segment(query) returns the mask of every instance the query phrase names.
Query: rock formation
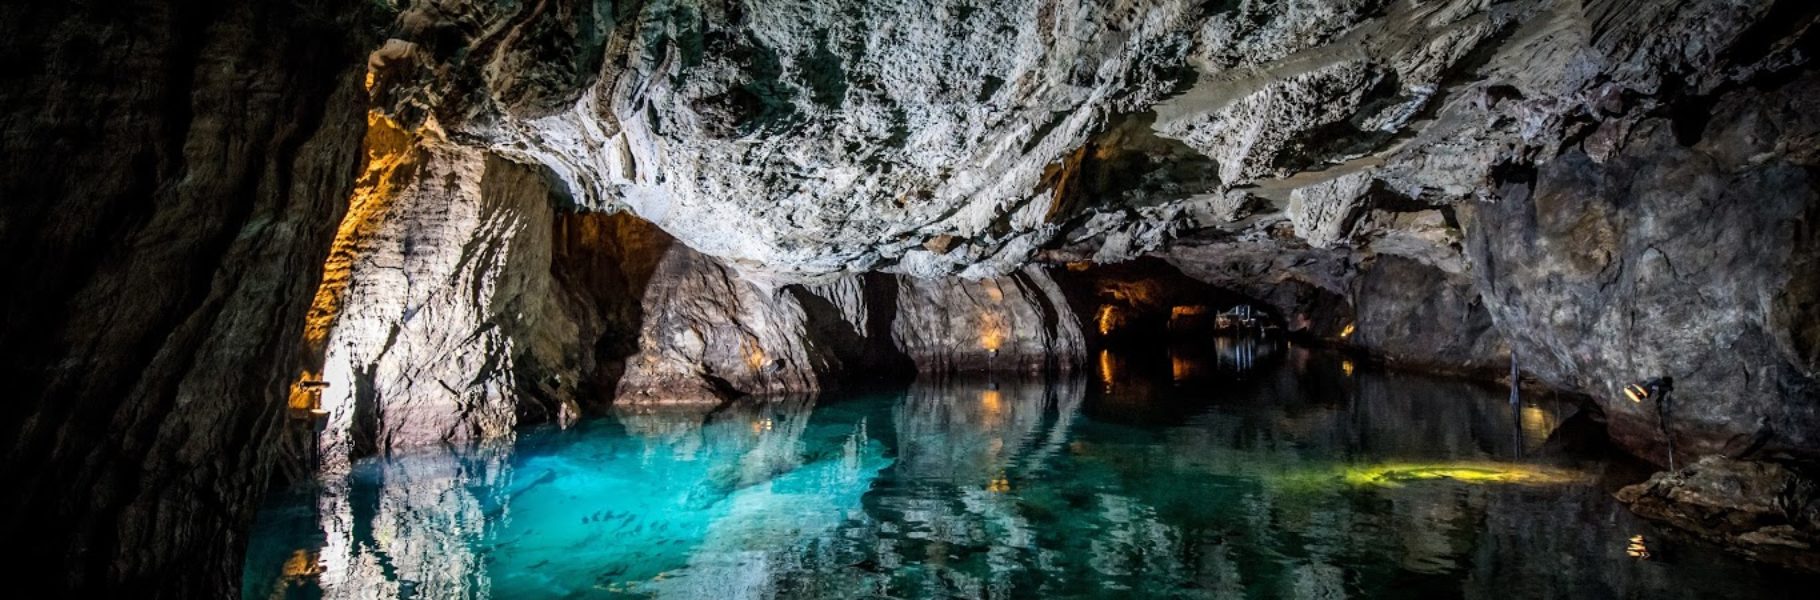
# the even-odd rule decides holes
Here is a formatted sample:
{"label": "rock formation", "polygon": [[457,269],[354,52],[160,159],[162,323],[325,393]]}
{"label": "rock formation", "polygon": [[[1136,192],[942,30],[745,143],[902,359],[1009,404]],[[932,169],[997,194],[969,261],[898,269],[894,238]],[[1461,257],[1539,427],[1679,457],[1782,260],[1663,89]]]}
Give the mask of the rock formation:
{"label": "rock formation", "polygon": [[1031,267],[1009,276],[972,281],[955,279],[923,280],[879,274],[845,276],[817,283],[778,284],[774,281],[751,281],[707,256],[678,245],[665,259],[645,297],[646,319],[638,354],[619,386],[620,403],[715,403],[733,395],[814,391],[903,380],[916,371],[938,374],[986,369],[1031,372],[1069,371],[1084,359],[1085,349],[1078,321],[1043,268]]}
{"label": "rock formation", "polygon": [[284,400],[312,290],[354,179],[365,115],[362,56],[374,44],[368,2],[169,3],[156,0],[84,4],[12,3],[0,8],[0,60],[10,67],[0,94],[1,246],[9,257],[0,268],[7,287],[0,336],[0,372],[10,387],[0,427],[0,471],[10,490],[0,502],[0,532],[31,547],[4,565],[5,575],[51,596],[217,597],[236,589],[243,538],[277,452],[271,441],[284,420]]}
{"label": "rock formation", "polygon": [[328,261],[304,341],[320,358],[305,368],[304,385],[314,387],[295,408],[318,409],[326,423],[318,437],[322,466],[339,470],[352,458],[387,450],[500,436],[521,422],[568,421],[617,397],[621,403],[718,403],[738,395],[807,392],[906,379],[917,370],[936,373],[985,369],[1040,371],[1069,370],[1084,357],[1077,320],[1042,267],[1032,267],[1000,278],[921,280],[882,274],[836,276],[808,282],[781,281],[762,272],[748,275],[680,244],[636,216],[571,213],[565,197],[551,194],[542,172],[488,152],[451,144],[433,124],[411,133],[376,115],[369,130],[367,165]]}
{"label": "rock formation", "polygon": [[[1148,255],[1282,317],[1290,330],[1402,362],[1459,371],[1489,371],[1514,358],[1528,376],[1596,398],[1619,445],[1652,462],[1717,453],[1794,460],[1820,459],[1820,199],[1816,184],[1816,6],[1795,0],[1550,0],[1119,1],[771,0],[276,2],[241,5],[121,1],[0,8],[0,60],[25,67],[0,88],[0,187],[6,299],[0,372],[20,386],[4,421],[5,477],[24,492],[6,498],[3,531],[46,548],[11,568],[62,575],[53,586],[186,597],[232,589],[240,533],[282,447],[308,435],[312,408],[327,412],[326,457],[500,434],[523,422],[565,419],[609,404],[822,390],[925,371],[1067,369],[1083,359],[1092,330],[1059,265],[1112,264]],[[1673,405],[1630,402],[1621,386],[1664,374],[1676,379]]]}
{"label": "rock formation", "polygon": [[[1810,161],[1798,98],[1816,11],[1786,2],[1467,0],[1208,4],[1161,0],[1074,6],[1043,0],[976,6],[942,2],[798,3],[651,3],[538,11],[486,9],[448,0],[411,5],[379,71],[396,115],[439,119],[460,139],[550,167],[583,207],[632,210],[701,252],[745,273],[813,279],[857,271],[978,277],[1010,273],[1031,260],[1117,260],[1158,252],[1186,272],[1250,294],[1296,320],[1293,328],[1396,360],[1458,370],[1490,370],[1506,363],[1512,349],[1527,372],[1551,384],[1614,400],[1622,384],[1657,372],[1681,374],[1693,421],[1711,430],[1683,444],[1689,453],[1716,451],[1767,435],[1780,448],[1811,448],[1814,378],[1809,294],[1788,275],[1812,264],[1812,189],[1798,167]],[[1529,231],[1517,218],[1558,178],[1599,165],[1613,195],[1636,195],[1626,161],[1676,161],[1703,154],[1720,162],[1705,174],[1741,173],[1776,201],[1707,224],[1717,237],[1781,230],[1777,258],[1718,266],[1746,283],[1665,316],[1706,329],[1650,333],[1664,339],[1610,346],[1618,320],[1630,321],[1608,282],[1633,279],[1643,252],[1674,257],[1651,233],[1626,231],[1629,215],[1585,216],[1591,249],[1513,246],[1507,237]],[[1757,127],[1703,141],[1708,114],[1778,103],[1785,107],[1750,122],[1794,125],[1788,132]],[[1643,456],[1656,456],[1663,441],[1635,409],[1608,402],[1620,443]],[[1566,260],[1597,293],[1571,285],[1520,297],[1514,291],[1561,272],[1525,252]],[[1737,385],[1776,407],[1728,405]],[[1582,203],[1555,203],[1548,218],[1580,219]],[[1722,347],[1746,370],[1707,359]],[[605,55],[597,74],[582,68],[594,55]]]}
{"label": "rock formation", "polygon": [[1664,521],[1760,560],[1813,571],[1820,570],[1820,553],[1815,550],[1820,541],[1820,481],[1777,463],[1733,460],[1713,455],[1679,471],[1658,473],[1648,481],[1624,488],[1616,494],[1635,512],[1647,518]]}
{"label": "rock formation", "polygon": [[608,401],[639,320],[637,301],[671,240],[636,217],[567,213],[566,199],[552,194],[544,172],[482,151],[448,143],[433,127],[407,134],[385,118],[374,115],[369,128],[367,165],[324,269],[305,339],[312,363],[305,367],[305,385],[320,386],[292,408],[317,409],[326,422],[317,437],[323,468],[341,469],[349,459],[384,450],[501,436],[521,422],[573,421],[585,406],[598,408]]}

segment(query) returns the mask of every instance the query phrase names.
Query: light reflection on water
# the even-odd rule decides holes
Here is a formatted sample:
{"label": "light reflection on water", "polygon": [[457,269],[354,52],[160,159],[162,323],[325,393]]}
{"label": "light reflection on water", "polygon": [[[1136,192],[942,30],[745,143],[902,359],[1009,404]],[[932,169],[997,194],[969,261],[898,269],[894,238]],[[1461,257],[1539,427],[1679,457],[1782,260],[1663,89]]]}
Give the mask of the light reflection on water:
{"label": "light reflection on water", "polygon": [[[1498,390],[1357,368],[1324,353],[1245,342],[1145,356],[1105,356],[1093,381],[923,383],[897,394],[736,402],[716,409],[626,409],[567,431],[540,431],[479,447],[366,461],[347,475],[277,496],[262,514],[248,553],[245,597],[514,598],[611,597],[726,598],[779,597],[1410,597],[1780,597],[1797,582],[1790,576],[1721,557],[1696,545],[1675,544],[1610,501],[1602,462],[1561,459],[1547,435],[1572,409],[1548,402],[1527,402],[1515,411]],[[1636,558],[1639,536],[1648,536],[1650,561]]]}

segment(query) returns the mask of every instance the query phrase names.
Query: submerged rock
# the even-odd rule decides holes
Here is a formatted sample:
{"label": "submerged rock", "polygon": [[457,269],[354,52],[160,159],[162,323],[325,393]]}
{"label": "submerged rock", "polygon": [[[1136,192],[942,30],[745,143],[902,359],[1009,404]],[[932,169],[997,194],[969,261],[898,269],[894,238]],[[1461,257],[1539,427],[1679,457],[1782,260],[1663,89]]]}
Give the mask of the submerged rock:
{"label": "submerged rock", "polygon": [[1820,479],[1777,463],[1709,456],[1678,471],[1657,473],[1646,482],[1625,487],[1616,496],[1640,516],[1664,522],[1762,561],[1812,571],[1820,571]]}

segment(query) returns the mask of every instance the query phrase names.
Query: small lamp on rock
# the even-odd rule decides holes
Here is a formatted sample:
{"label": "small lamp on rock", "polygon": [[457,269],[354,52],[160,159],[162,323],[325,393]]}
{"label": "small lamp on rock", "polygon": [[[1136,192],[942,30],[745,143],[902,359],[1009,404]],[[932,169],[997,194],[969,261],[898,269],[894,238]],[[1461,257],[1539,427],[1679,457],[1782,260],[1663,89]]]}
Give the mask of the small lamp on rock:
{"label": "small lamp on rock", "polygon": [[1661,376],[1652,379],[1627,385],[1623,389],[1624,395],[1634,403],[1640,404],[1647,400],[1655,403],[1659,421],[1658,425],[1666,440],[1668,453],[1668,466],[1671,471],[1675,469],[1674,460],[1674,440],[1669,421],[1670,400],[1674,389],[1672,376]]}

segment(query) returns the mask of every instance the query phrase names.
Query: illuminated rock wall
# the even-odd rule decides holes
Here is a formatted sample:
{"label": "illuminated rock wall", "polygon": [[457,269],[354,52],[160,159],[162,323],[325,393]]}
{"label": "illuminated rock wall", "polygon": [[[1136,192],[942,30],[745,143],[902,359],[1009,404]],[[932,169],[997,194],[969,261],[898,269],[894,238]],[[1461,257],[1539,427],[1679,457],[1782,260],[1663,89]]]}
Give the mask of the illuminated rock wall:
{"label": "illuminated rock wall", "polygon": [[[1650,433],[1652,415],[1611,403],[1618,385],[1653,374],[1681,374],[1702,412],[1686,446],[1697,453],[1749,447],[1754,439],[1811,457],[1815,376],[1810,295],[1798,275],[1812,271],[1812,185],[1794,168],[1812,164],[1805,109],[1752,111],[1749,96],[1798,97],[1779,88],[1805,75],[1820,9],[1794,1],[1478,0],[1207,3],[1163,0],[1073,6],[1034,0],[978,6],[922,1],[614,4],[555,3],[557,11],[518,11],[466,0],[413,4],[383,74],[392,110],[405,119],[436,117],[472,142],[549,166],[582,206],[629,209],[746,275],[778,274],[810,280],[861,271],[975,277],[1012,275],[1029,262],[1120,261],[1152,252],[1209,281],[1242,290],[1293,319],[1291,328],[1395,361],[1458,371],[1502,371],[1512,348],[1528,376],[1605,399],[1626,449],[1658,457],[1666,436]],[[1693,278],[1674,295],[1717,294],[1689,309],[1625,308],[1615,280],[1636,278],[1645,249],[1684,232],[1731,249],[1661,255]],[[1609,187],[1615,213],[1585,223],[1586,240],[1533,231],[1529,219],[1576,221],[1579,202],[1535,206],[1531,188],[1589,163],[1613,173],[1571,181]],[[1661,202],[1643,195],[1700,191],[1747,170],[1786,166],[1777,181],[1740,181],[1764,202],[1728,201],[1722,217],[1697,224],[1623,212]],[[1625,160],[1692,160],[1718,163],[1679,190],[1630,187]],[[1647,343],[1604,343],[1633,312],[1660,315]],[[1701,137],[1711,116],[1743,109],[1755,120],[1730,137]],[[1730,260],[1758,232],[1777,238],[1776,260]],[[1643,137],[1665,129],[1692,153],[1673,153]],[[1735,346],[1739,359],[1691,364]],[[1570,246],[1613,247],[1607,261]],[[468,60],[453,48],[486,50],[486,60]],[[589,30],[556,25],[586,16]],[[522,32],[497,42],[484,32]]]}
{"label": "illuminated rock wall", "polygon": [[1077,320],[1044,270],[1033,267],[1009,276],[972,281],[955,278],[927,280],[879,274],[845,276],[812,283],[777,283],[761,275],[750,280],[714,259],[679,245],[665,258],[645,296],[645,322],[639,350],[620,385],[620,402],[691,403],[714,402],[736,394],[816,391],[841,387],[902,381],[915,372],[941,373],[996,370],[1035,372],[1072,370],[1086,352]]}
{"label": "illuminated rock wall", "polygon": [[351,458],[394,449],[502,436],[524,422],[573,422],[585,406],[600,407],[609,400],[639,320],[637,302],[670,238],[632,216],[560,213],[564,199],[551,193],[545,173],[489,153],[448,143],[434,129],[406,135],[381,117],[368,135],[369,164],[327,263],[304,340],[320,361],[305,368],[305,385],[321,386],[296,408],[316,410],[325,424],[317,439],[321,467],[340,471]]}

